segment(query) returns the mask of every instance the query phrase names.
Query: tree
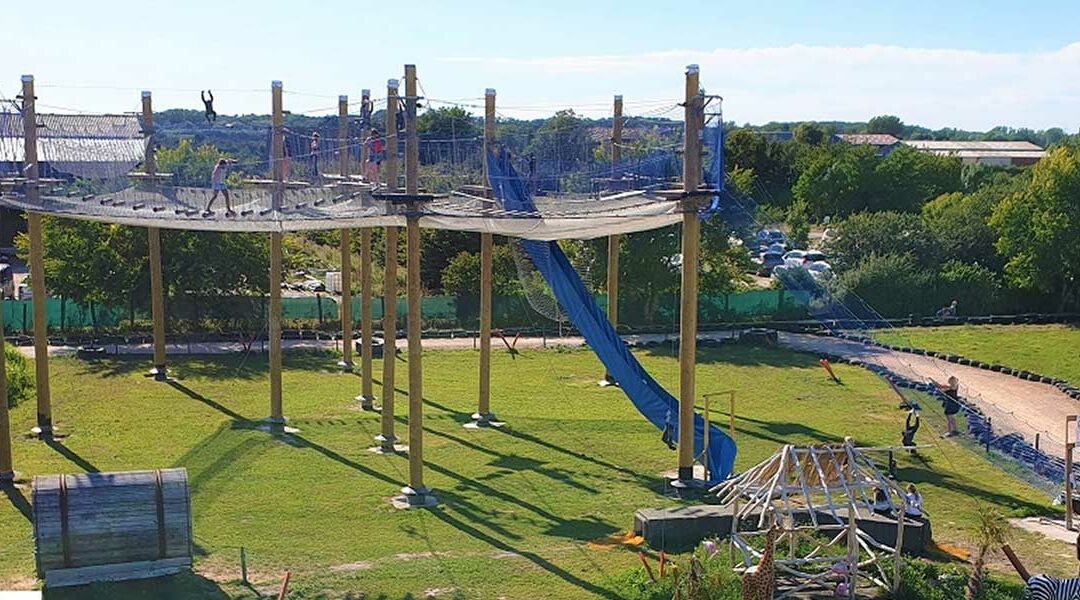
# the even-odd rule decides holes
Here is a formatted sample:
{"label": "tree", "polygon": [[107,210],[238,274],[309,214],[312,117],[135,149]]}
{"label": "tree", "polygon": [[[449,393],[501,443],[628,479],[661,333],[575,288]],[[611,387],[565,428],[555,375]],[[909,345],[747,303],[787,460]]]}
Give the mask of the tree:
{"label": "tree", "polygon": [[943,256],[964,262],[981,264],[999,272],[1005,263],[996,250],[998,234],[988,223],[995,208],[1004,197],[1017,190],[1019,181],[1007,178],[999,184],[986,186],[971,194],[956,192],[942,195],[922,207],[922,219],[939,245]]}
{"label": "tree", "polygon": [[1080,148],[1063,145],[1052,150],[1031,169],[1031,182],[1025,188],[1004,198],[993,211],[990,224],[1000,236],[996,244],[998,251],[1007,259],[1005,272],[1010,282],[1018,287],[1038,290],[1058,298],[1060,311],[1076,300],[1077,279],[1080,275],[1080,230]]}
{"label": "tree", "polygon": [[872,182],[878,159],[874,148],[867,146],[854,146],[841,144],[831,147],[822,147],[807,160],[807,165],[798,178],[792,191],[795,200],[805,203],[813,217],[820,220],[829,215],[842,216],[865,210],[869,203],[870,196],[875,188]]}
{"label": "tree", "polygon": [[986,561],[992,549],[1000,546],[1007,542],[1010,526],[1006,518],[994,508],[980,503],[977,509],[978,522],[974,534],[974,542],[976,546],[976,553],[972,571],[969,577],[965,596],[966,600],[974,600],[979,597],[982,588],[985,571]]}
{"label": "tree", "polygon": [[920,267],[935,267],[940,261],[940,252],[937,240],[932,235],[919,215],[893,212],[865,212],[854,215],[836,224],[837,237],[828,246],[834,268],[842,271],[853,268],[871,255],[886,256],[899,256],[906,255]]}
{"label": "tree", "polygon": [[904,130],[904,124],[899,117],[892,115],[880,115],[870,119],[867,125],[867,132],[873,134],[888,134],[896,137],[900,137]]}
{"label": "tree", "polygon": [[[478,297],[480,292],[480,271],[481,263],[479,253],[461,251],[448,262],[441,275],[444,291],[449,294],[461,297]],[[495,244],[492,253],[493,294],[497,296],[514,296],[522,293],[517,271],[511,249],[508,244]]]}
{"label": "tree", "polygon": [[157,167],[160,172],[173,174],[173,180],[176,185],[185,186],[196,186],[207,187],[214,167],[218,160],[227,156],[212,145],[202,145],[196,148],[190,139],[182,139],[175,148],[159,148],[156,152]]}
{"label": "tree", "polygon": [[826,141],[827,137],[825,132],[817,123],[808,122],[798,124],[793,131],[794,138],[797,142],[810,145],[819,145]]}

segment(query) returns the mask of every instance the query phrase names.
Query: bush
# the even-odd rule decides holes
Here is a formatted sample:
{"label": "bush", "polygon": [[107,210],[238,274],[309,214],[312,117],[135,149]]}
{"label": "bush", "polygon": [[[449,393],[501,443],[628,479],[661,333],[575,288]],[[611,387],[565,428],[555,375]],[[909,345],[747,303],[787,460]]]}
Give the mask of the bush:
{"label": "bush", "polygon": [[[968,574],[967,570],[959,567],[946,566],[920,561],[904,561],[901,577],[901,585],[896,600],[954,600],[965,597]],[[1017,582],[990,577],[985,580],[983,587],[977,598],[981,600],[1014,600],[1023,596],[1023,586]]]}
{"label": "bush", "polygon": [[8,407],[14,407],[22,401],[31,397],[34,387],[34,380],[27,360],[13,345],[5,344],[4,349],[8,387]]}
{"label": "bush", "polygon": [[942,307],[953,299],[958,300],[961,314],[970,315],[990,314],[1002,305],[1001,293],[1002,289],[998,276],[993,272],[980,264],[968,264],[957,261],[951,261],[943,266],[939,279],[937,298]]}
{"label": "bush", "polygon": [[910,255],[871,255],[854,268],[844,273],[836,280],[837,297],[849,307],[861,307],[865,303],[886,317],[902,317],[911,314],[931,314],[939,308],[932,294],[936,283],[934,274],[920,267]]}

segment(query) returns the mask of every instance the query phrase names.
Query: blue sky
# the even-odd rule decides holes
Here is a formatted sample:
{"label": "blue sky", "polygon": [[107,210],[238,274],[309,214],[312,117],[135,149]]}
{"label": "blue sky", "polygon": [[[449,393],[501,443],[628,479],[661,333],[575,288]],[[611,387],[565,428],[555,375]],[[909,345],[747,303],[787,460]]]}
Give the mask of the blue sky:
{"label": "blue sky", "polygon": [[630,112],[662,109],[680,98],[684,64],[700,62],[704,86],[724,96],[726,118],[737,121],[859,119],[891,112],[912,123],[984,129],[997,125],[1077,128],[1080,99],[1080,2],[925,1],[889,2],[644,2],[568,1],[455,3],[420,0],[392,3],[188,0],[184,3],[64,0],[46,0],[3,12],[5,49],[0,65],[0,94],[15,95],[22,72],[36,74],[43,111],[54,108],[117,112],[136,110],[140,88],[154,90],[155,107],[199,107],[198,89],[214,88],[220,113],[268,112],[270,79],[284,80],[287,108],[299,112],[331,112],[339,93],[356,98],[363,86],[383,97],[387,78],[399,76],[404,62],[416,63],[426,96],[441,99],[479,98],[486,87],[498,88],[500,112],[516,116],[540,116],[567,105],[592,115],[606,115],[612,94],[624,94]]}

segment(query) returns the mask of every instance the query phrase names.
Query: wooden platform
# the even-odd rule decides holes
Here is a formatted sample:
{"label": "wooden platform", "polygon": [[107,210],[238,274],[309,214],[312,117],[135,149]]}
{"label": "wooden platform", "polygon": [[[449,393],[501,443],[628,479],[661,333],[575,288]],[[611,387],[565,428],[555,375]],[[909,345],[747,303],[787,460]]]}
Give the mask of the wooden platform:
{"label": "wooden platform", "polygon": [[[643,537],[651,548],[672,551],[682,551],[691,549],[705,539],[712,538],[726,539],[731,530],[732,516],[731,506],[699,505],[659,509],[642,509],[635,512],[633,532]],[[896,542],[897,524],[895,520],[876,514],[872,514],[855,519],[857,526],[883,545],[894,547]],[[903,550],[909,554],[923,554],[930,544],[931,536],[930,525],[905,519]],[[829,514],[819,511],[817,517],[819,523],[836,524],[836,520]],[[755,529],[757,517],[742,521],[739,528],[743,531]],[[806,524],[811,522],[809,511],[802,511],[798,524]],[[845,508],[837,511],[841,523],[847,523],[847,512]]]}

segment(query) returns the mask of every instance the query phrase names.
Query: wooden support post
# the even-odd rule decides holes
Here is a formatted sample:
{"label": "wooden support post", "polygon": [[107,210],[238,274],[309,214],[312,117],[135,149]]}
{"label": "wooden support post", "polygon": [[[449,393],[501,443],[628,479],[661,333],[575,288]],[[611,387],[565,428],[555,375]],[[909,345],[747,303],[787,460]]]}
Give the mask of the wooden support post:
{"label": "wooden support post", "polygon": [[892,591],[894,598],[899,593],[902,571],[902,564],[903,542],[905,523],[905,511],[903,506],[898,512],[897,523],[897,535],[894,553]]}
{"label": "wooden support post", "polygon": [[731,389],[730,394],[729,426],[729,434],[733,442],[735,440],[736,424],[736,412],[735,391]]}
{"label": "wooden support post", "polygon": [[[1065,446],[1065,494],[1066,528],[1072,531],[1074,514],[1073,507],[1073,454],[1076,444],[1076,437],[1070,435],[1070,430],[1076,426],[1078,417],[1074,414],[1066,417]],[[1073,441],[1069,441],[1071,437]]]}
{"label": "wooden support post", "polygon": [[372,305],[373,301],[372,284],[372,232],[370,228],[362,228],[361,233],[361,266],[360,271],[361,287],[361,394],[358,399],[363,410],[374,410],[373,377],[372,357],[373,347]]}
{"label": "wooden support post", "polygon": [[[409,485],[402,490],[408,506],[432,506],[438,502],[424,483],[423,440],[423,412],[422,327],[420,263],[421,259],[419,217],[414,200],[407,218],[407,263],[408,313],[407,327],[408,347],[409,395]],[[405,65],[406,146],[406,193],[413,198],[419,193],[419,182],[418,178],[419,158],[417,123],[417,78],[415,65]]]}
{"label": "wooden support post", "polygon": [[15,476],[11,440],[10,418],[8,404],[8,392],[6,372],[6,357],[4,351],[3,333],[4,329],[2,303],[0,298],[0,484],[8,483],[14,480]]}
{"label": "wooden support post", "polygon": [[[281,289],[282,263],[282,233],[274,231],[271,235],[271,259],[269,283],[270,287],[269,321],[270,412],[269,423],[272,429],[282,429],[285,421],[282,403],[282,318]],[[281,81],[273,81],[272,86],[272,136],[274,191],[272,198],[272,208],[279,211],[283,205],[284,187],[284,135],[283,88]]]}
{"label": "wooden support post", "polygon": [[[473,421],[465,425],[470,428],[478,428],[491,425],[494,421],[494,416],[490,410],[490,372],[492,317],[493,253],[493,237],[491,233],[480,233],[481,238],[480,253],[481,257],[480,294],[479,350],[480,354],[478,411],[472,415]],[[485,119],[483,149],[483,166],[485,197],[492,198],[492,190],[488,175],[487,157],[489,152],[494,152],[496,125],[496,89],[488,88],[485,92]]]}
{"label": "wooden support post", "polygon": [[[156,381],[163,381],[167,380],[164,292],[161,247],[161,236],[160,229],[156,227],[148,227],[148,255],[150,275],[154,354],[154,366],[151,372]],[[149,177],[149,184],[157,190],[155,149],[153,143],[153,123],[152,96],[150,91],[142,91],[142,109],[144,134],[149,140],[146,146],[146,155],[144,161],[145,171]]]}
{"label": "wooden support post", "polygon": [[[620,235],[615,234],[608,237],[607,269],[606,289],[607,293],[607,315],[613,329],[617,331],[618,321],[619,286],[619,271]],[[622,187],[615,182],[621,175],[620,167],[623,125],[622,121],[623,99],[622,95],[615,95],[614,100],[614,113],[611,146],[611,183],[609,187],[612,191],[621,191]],[[609,372],[605,372],[604,378],[599,382],[603,387],[618,384]]]}
{"label": "wooden support post", "polygon": [[[680,331],[680,389],[678,455],[678,481],[686,483],[693,481],[694,446],[694,422],[696,346],[698,298],[698,271],[700,240],[700,225],[695,198],[689,197],[684,201],[683,210]],[[701,177],[700,160],[699,114],[701,107],[701,97],[699,91],[699,71],[697,65],[689,65],[686,72],[685,99],[685,126],[683,183],[684,191],[690,193],[696,191]]]}
{"label": "wooden support post", "polygon": [[[381,415],[381,434],[375,438],[381,443],[378,451],[385,453],[393,453],[400,448],[394,445],[397,439],[394,429],[396,334],[398,227],[385,227],[385,250],[383,335],[384,339],[382,364],[383,368],[382,386],[383,396]],[[392,193],[397,191],[397,148],[396,117],[398,106],[398,79],[389,79],[387,85],[387,102],[385,114],[386,157],[385,164],[387,191]]]}
{"label": "wooden support post", "polygon": [[[340,233],[341,271],[341,283],[342,289],[341,298],[340,317],[342,329],[342,360],[339,366],[346,371],[353,371],[353,332],[354,324],[352,316],[352,279],[351,238],[349,229],[342,229]],[[339,98],[339,106],[338,135],[340,147],[339,156],[339,173],[345,181],[349,176],[348,153],[348,97],[342,94]]]}
{"label": "wooden support post", "polygon": [[847,558],[849,569],[849,577],[848,596],[849,600],[855,600],[856,596],[856,589],[858,585],[858,572],[859,548],[857,530],[856,508],[854,502],[849,502],[847,537]]}
{"label": "wooden support post", "polygon": [[[32,293],[37,412],[37,426],[31,431],[39,437],[50,437],[53,433],[48,357],[47,321],[45,280],[43,260],[42,214],[29,211],[27,217],[30,242],[30,272]],[[39,172],[37,145],[36,99],[34,89],[34,79],[32,75],[23,75],[22,80],[22,101],[24,136],[24,175],[27,181],[26,194],[30,204],[40,203],[40,190],[38,186]]]}
{"label": "wooden support post", "polygon": [[395,79],[388,80],[385,131],[385,168],[387,191],[392,192],[398,191],[398,137],[397,133],[398,91],[399,82]]}

